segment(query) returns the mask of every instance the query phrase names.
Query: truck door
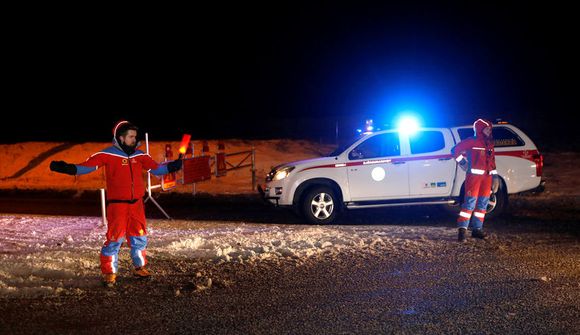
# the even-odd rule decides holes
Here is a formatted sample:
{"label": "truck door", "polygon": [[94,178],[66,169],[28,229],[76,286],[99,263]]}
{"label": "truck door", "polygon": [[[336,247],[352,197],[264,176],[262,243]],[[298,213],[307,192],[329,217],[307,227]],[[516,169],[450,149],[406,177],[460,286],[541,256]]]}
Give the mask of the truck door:
{"label": "truck door", "polygon": [[398,132],[389,132],[378,134],[369,138],[354,148],[349,154],[349,161],[347,165],[349,188],[352,201],[375,200],[394,198],[407,198],[409,194],[408,173],[408,164],[404,161],[396,159],[401,157],[401,148],[399,134]]}
{"label": "truck door", "polygon": [[449,130],[433,129],[425,128],[413,134],[405,135],[409,142],[410,154],[408,163],[409,167],[409,181],[410,197],[417,197],[445,196],[450,194],[453,186],[456,167],[456,163],[451,154],[450,149],[454,144],[452,136]]}

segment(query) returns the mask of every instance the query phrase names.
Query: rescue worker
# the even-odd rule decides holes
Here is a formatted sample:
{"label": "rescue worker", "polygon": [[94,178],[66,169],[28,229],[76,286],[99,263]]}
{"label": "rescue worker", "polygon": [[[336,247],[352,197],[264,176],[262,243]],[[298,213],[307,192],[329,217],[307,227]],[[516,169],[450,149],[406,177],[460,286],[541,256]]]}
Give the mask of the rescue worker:
{"label": "rescue worker", "polygon": [[477,119],[473,125],[475,136],[465,139],[452,148],[452,153],[459,165],[466,171],[465,190],[465,195],[461,210],[457,219],[458,233],[458,242],[465,242],[467,230],[471,219],[473,217],[471,237],[485,239],[486,235],[483,230],[483,225],[486,212],[492,187],[492,175],[497,174],[495,162],[494,144],[492,134],[492,122],[482,119]]}
{"label": "rescue worker", "polygon": [[72,175],[82,175],[95,171],[100,167],[106,167],[107,209],[107,218],[108,224],[105,242],[100,253],[100,264],[103,277],[103,283],[107,288],[115,285],[118,268],[118,253],[123,242],[126,238],[134,267],[133,275],[140,278],[146,278],[151,275],[147,268],[146,248],[147,244],[147,233],[143,199],[145,188],[142,176],[142,169],[148,170],[155,175],[162,175],[177,171],[182,167],[181,156],[176,160],[164,165],[158,164],[147,154],[137,149],[137,127],[127,121],[120,121],[113,127],[113,145],[89,157],[84,163],[76,164],[70,164],[63,161],[51,161],[50,166],[51,171]]}

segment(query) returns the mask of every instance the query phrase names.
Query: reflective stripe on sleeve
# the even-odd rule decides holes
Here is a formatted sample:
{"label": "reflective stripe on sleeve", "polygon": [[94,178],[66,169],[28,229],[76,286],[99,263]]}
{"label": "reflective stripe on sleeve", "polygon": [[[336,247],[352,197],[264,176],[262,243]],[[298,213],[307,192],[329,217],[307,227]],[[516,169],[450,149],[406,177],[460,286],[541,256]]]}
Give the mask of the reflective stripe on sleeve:
{"label": "reflective stripe on sleeve", "polygon": [[479,175],[483,175],[485,172],[485,171],[480,169],[476,169],[472,168],[471,171],[471,173]]}
{"label": "reflective stripe on sleeve", "polygon": [[486,149],[487,148],[479,147],[474,147],[471,149],[477,150],[481,150],[485,151]]}
{"label": "reflective stripe on sleeve", "polygon": [[464,157],[461,153],[455,160],[458,162],[459,162],[464,159]]}
{"label": "reflective stripe on sleeve", "polygon": [[497,170],[492,170],[488,173],[491,175],[493,175],[497,174]]}

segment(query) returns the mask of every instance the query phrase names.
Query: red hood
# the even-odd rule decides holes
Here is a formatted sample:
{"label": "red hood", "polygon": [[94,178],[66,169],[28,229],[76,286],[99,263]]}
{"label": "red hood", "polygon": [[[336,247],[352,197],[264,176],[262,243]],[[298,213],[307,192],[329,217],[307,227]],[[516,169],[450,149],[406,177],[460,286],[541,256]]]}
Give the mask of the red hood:
{"label": "red hood", "polygon": [[487,127],[492,127],[492,123],[490,121],[483,119],[479,119],[474,122],[473,126],[475,134],[477,138],[483,138],[487,137],[483,134],[483,130]]}

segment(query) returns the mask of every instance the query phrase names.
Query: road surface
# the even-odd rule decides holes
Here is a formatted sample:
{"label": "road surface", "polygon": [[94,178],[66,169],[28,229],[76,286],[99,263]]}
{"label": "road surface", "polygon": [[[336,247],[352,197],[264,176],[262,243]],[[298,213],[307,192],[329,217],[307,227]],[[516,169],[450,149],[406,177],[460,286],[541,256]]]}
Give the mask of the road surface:
{"label": "road surface", "polygon": [[[412,232],[397,237],[397,248],[383,244],[347,247],[331,253],[320,252],[310,257],[293,256],[263,259],[251,262],[206,260],[195,258],[151,257],[151,268],[156,274],[150,281],[139,281],[122,272],[116,289],[108,290],[95,285],[83,287],[82,293],[36,297],[0,296],[0,334],[93,334],[97,333],[214,334],[433,334],[580,334],[580,255],[579,202],[577,197],[546,197],[522,196],[512,199],[511,213],[485,225],[490,237],[487,241],[470,239],[465,245],[455,242],[454,217],[434,207],[419,207],[349,212],[334,229],[345,236],[371,230],[386,235],[396,231]],[[269,208],[250,196],[213,197],[203,196],[196,199],[159,198],[160,203],[177,219],[231,227],[238,222],[251,223],[254,228],[269,230],[275,224],[283,229],[310,229],[290,213]],[[99,215],[92,195],[18,198],[4,194],[1,201],[0,212],[78,215]],[[171,221],[161,221],[160,225],[173,229]],[[161,217],[150,205],[149,216]],[[98,282],[98,272],[88,280]]]}

